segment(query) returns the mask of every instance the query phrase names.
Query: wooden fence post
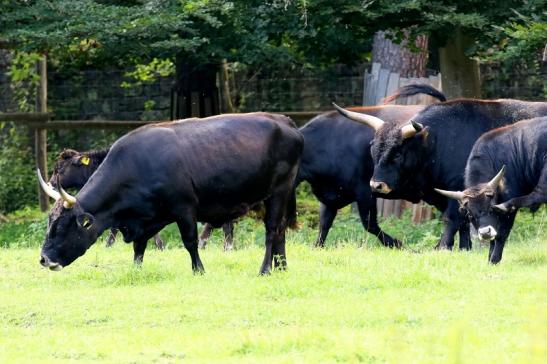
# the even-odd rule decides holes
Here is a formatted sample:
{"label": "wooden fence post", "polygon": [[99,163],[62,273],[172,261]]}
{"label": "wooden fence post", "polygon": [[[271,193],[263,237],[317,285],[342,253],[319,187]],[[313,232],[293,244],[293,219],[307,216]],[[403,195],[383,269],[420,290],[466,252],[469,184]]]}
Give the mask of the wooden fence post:
{"label": "wooden fence post", "polygon": [[[47,173],[47,130],[44,128],[36,128],[34,133],[35,135],[35,149],[36,167],[40,169],[42,176],[46,179],[48,178]],[[47,72],[46,57],[44,56],[36,63],[37,70],[40,76],[40,80],[37,92],[36,105],[36,112],[41,113],[47,113]],[[39,195],[39,203],[41,211],[47,211],[49,207],[49,200],[47,195],[38,185]]]}
{"label": "wooden fence post", "polygon": [[[363,105],[370,106],[379,104],[383,98],[394,93],[397,88],[405,86],[409,84],[416,83],[430,84],[441,91],[441,79],[440,75],[427,77],[400,77],[400,73],[391,72],[383,68],[380,63],[374,62],[372,66],[371,72],[365,71],[364,80]],[[393,216],[400,217],[404,208],[412,208],[412,219],[416,224],[432,217],[432,209],[423,202],[416,204],[405,203],[400,200],[390,200],[377,198],[377,209],[379,214],[384,217]],[[396,104],[405,105],[410,105],[421,104],[425,105],[438,101],[430,96],[420,95],[416,95],[396,100]]]}

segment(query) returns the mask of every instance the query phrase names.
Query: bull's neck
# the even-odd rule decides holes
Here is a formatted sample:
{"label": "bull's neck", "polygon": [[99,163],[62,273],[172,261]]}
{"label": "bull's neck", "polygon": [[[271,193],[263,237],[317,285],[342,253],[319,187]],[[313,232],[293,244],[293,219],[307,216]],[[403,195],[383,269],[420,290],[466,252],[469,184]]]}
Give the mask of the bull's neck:
{"label": "bull's neck", "polygon": [[115,209],[118,199],[117,176],[110,173],[105,174],[104,169],[98,169],[76,196],[78,202],[85,212],[92,214],[96,219],[100,219],[102,225],[107,228],[112,226],[113,218],[116,212]]}

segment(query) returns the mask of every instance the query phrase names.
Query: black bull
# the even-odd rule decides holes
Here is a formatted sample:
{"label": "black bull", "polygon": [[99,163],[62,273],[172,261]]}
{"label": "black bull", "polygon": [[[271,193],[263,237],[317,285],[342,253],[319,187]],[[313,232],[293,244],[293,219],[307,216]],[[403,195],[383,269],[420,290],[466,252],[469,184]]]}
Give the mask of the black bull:
{"label": "black bull", "polygon": [[[55,163],[54,169],[50,179],[49,183],[53,188],[58,189],[58,183],[66,189],[81,189],[90,177],[102,162],[108,153],[108,149],[81,152],[71,149],[65,149],[60,154]],[[118,231],[115,229],[111,229],[106,244],[107,247],[113,246]],[[164,250],[164,244],[158,232],[154,237],[156,247],[160,250]],[[142,262],[143,256],[134,255],[134,261],[138,263]]]}
{"label": "black bull", "polygon": [[225,115],[207,118],[163,123],[146,126],[129,133],[114,143],[104,161],[76,196],[70,196],[59,186],[59,192],[49,191],[58,200],[50,212],[47,231],[41,254],[41,264],[55,271],[70,264],[90,247],[104,230],[111,227],[119,229],[127,242],[132,241],[144,248],[147,240],[169,223],[176,222],[186,249],[190,252],[193,271],[204,271],[198,252],[197,221],[206,221],[218,226],[244,214],[255,204],[261,201],[265,202],[266,251],[260,272],[264,274],[270,271],[272,263],[283,268],[286,264],[285,247],[286,209],[288,205],[294,205],[293,186],[303,145],[303,139],[292,121],[287,117],[262,113]]}
{"label": "black bull", "polygon": [[505,243],[511,230],[518,209],[525,207],[535,210],[542,204],[547,202],[547,116],[523,121],[491,131],[481,136],[475,144],[468,159],[465,174],[465,191],[450,191],[436,190],[441,194],[459,201],[462,208],[466,210],[482,241],[490,242],[489,262],[495,264],[501,261]]}
{"label": "black bull", "polygon": [[[82,188],[91,176],[103,161],[108,152],[108,149],[81,152],[71,149],[65,149],[60,154],[55,163],[54,169],[49,182],[56,189],[58,183],[66,189],[72,188],[78,190]],[[224,246],[225,250],[229,250],[233,249],[233,222],[224,223],[222,227],[225,235],[225,242]],[[209,237],[214,227],[207,223],[204,227],[203,231],[199,239],[199,244],[200,248],[204,248]],[[118,231],[115,229],[111,229],[106,245],[108,247],[114,243]],[[164,245],[159,233],[154,236],[156,247],[160,250],[164,250]],[[135,254],[134,259],[136,263],[142,262],[144,256]]]}
{"label": "black bull", "polygon": [[[435,192],[434,187],[449,190],[461,190],[464,186],[464,171],[467,159],[475,141],[484,133],[495,128],[533,117],[547,115],[547,102],[525,102],[517,100],[482,100],[459,99],[430,105],[413,117],[411,122],[402,122],[394,123],[337,108],[343,115],[372,127],[376,131],[371,149],[374,166],[374,173],[371,180],[371,187],[378,193],[390,199],[393,193],[400,197],[413,202],[423,200],[442,211],[445,228],[439,243],[440,247],[453,248],[455,232],[460,231],[460,248],[469,249],[471,245],[468,222],[460,216],[458,203]],[[411,88],[415,87],[416,93],[424,92],[424,86],[412,86],[406,87],[405,96],[412,95]]]}
{"label": "black bull", "polygon": [[[320,114],[300,129],[305,141],[301,162],[296,184],[305,181],[309,182],[313,193],[321,203],[320,212],[320,229],[315,245],[323,247],[325,240],[339,209],[351,203],[356,201],[361,221],[365,230],[374,235],[386,246],[393,247],[400,247],[401,243],[382,231],[378,225],[376,199],[372,194],[369,182],[372,176],[374,166],[370,152],[370,143],[374,137],[374,132],[365,126],[353,122],[335,111]],[[350,109],[356,112],[366,113],[380,117],[391,122],[403,122],[407,121],[424,107],[417,105],[389,105],[387,106],[355,107]]]}

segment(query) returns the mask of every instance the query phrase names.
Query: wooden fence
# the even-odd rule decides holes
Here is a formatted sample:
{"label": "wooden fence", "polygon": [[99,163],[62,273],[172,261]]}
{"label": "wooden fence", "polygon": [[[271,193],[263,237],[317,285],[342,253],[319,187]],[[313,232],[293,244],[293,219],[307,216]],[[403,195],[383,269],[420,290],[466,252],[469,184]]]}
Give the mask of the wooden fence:
{"label": "wooden fence", "polygon": [[[34,130],[35,140],[35,153],[36,165],[45,176],[47,172],[47,129],[131,129],[159,121],[124,120],[120,121],[114,120],[50,120],[50,116],[47,112],[47,75],[45,58],[36,64],[40,75],[40,84],[38,88],[35,113],[0,113],[0,121],[10,121],[27,126]],[[382,98],[391,94],[398,88],[410,83],[428,83],[440,90],[440,75],[427,78],[402,78],[397,74],[381,68],[380,64],[374,63],[370,73],[365,73],[364,82],[363,105],[375,105],[381,103]],[[384,217],[393,215],[400,216],[404,208],[412,208],[413,216],[413,221],[418,222],[431,218],[431,208],[421,204],[412,204],[408,202],[399,200],[388,200],[378,199],[378,210]],[[303,112],[280,112],[290,117],[300,126],[323,111],[305,111]],[[396,101],[402,104],[429,104],[435,100],[427,95],[419,95]],[[43,211],[48,210],[48,198],[38,186],[40,206]]]}
{"label": "wooden fence", "polygon": [[[426,78],[403,78],[398,74],[382,68],[380,63],[373,63],[371,72],[366,72],[364,76],[364,82],[363,105],[369,106],[381,104],[383,98],[392,94],[400,87],[410,84],[415,83],[429,84],[442,91],[440,74]],[[386,217],[394,215],[400,217],[404,209],[411,208],[413,222],[418,223],[432,218],[432,208],[424,203],[414,204],[407,201],[399,200],[395,200],[377,199],[377,205],[378,211],[381,216]],[[419,104],[427,105],[439,101],[427,95],[416,95],[411,97],[396,100],[396,104],[404,104],[406,105]]]}
{"label": "wooden fence", "polygon": [[[47,178],[47,130],[70,129],[99,129],[122,130],[133,129],[148,124],[160,122],[161,121],[124,120],[120,121],[112,120],[59,120],[51,121],[48,113],[41,112],[33,113],[0,113],[0,122],[5,121],[13,122],[20,125],[24,125],[34,130],[35,140],[35,153],[36,167],[41,170],[44,178]],[[298,125],[302,125],[321,112],[311,111],[309,112],[288,112],[278,113],[291,117]],[[38,197],[42,211],[46,211],[49,207],[49,199],[38,185]]]}
{"label": "wooden fence", "polygon": [[[47,130],[57,129],[133,129],[148,124],[167,120],[148,121],[134,120],[51,120],[51,116],[47,113],[47,67],[46,58],[44,57],[36,63],[37,72],[40,76],[36,100],[36,112],[30,113],[0,113],[0,122],[8,121],[31,128],[34,132],[35,152],[36,167],[40,169],[44,178],[47,178]],[[176,115],[172,112],[172,118],[186,109],[187,117],[199,117],[202,113],[212,109],[207,106],[211,101],[201,97],[194,97],[195,91],[189,96],[183,93],[176,102],[180,104],[180,100],[187,100],[186,104],[175,108]],[[302,125],[321,112],[312,111],[308,112],[283,112],[279,113],[291,117],[298,125]],[[46,211],[49,207],[49,198],[37,184],[38,197],[41,210]]]}

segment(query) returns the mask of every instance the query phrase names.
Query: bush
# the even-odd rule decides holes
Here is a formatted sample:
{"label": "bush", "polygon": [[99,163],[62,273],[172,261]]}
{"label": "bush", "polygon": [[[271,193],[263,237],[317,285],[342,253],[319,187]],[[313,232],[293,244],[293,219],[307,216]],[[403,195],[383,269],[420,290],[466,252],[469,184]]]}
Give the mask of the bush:
{"label": "bush", "polygon": [[0,150],[0,212],[5,213],[20,209],[27,205],[36,204],[36,199],[37,186],[33,167],[33,160],[32,151],[29,145],[28,129],[24,128],[16,127],[11,123],[2,123],[0,126],[0,143],[2,147]]}

